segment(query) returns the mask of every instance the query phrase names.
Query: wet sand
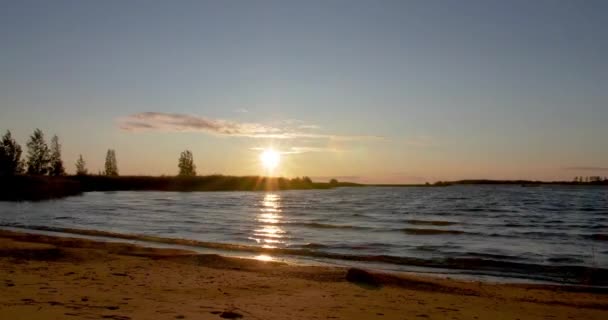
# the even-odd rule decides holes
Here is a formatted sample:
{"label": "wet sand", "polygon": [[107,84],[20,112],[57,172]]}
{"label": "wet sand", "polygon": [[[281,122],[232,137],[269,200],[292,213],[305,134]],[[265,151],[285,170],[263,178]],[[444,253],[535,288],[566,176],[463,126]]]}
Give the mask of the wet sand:
{"label": "wet sand", "polygon": [[351,281],[347,280],[347,269],[339,268],[288,265],[280,263],[197,254],[181,250],[147,248],[128,244],[108,243],[80,239],[34,235],[0,230],[0,319],[270,319],[608,319],[608,290],[584,290],[568,287],[541,285],[499,284],[443,279],[408,274],[392,275],[374,273]]}

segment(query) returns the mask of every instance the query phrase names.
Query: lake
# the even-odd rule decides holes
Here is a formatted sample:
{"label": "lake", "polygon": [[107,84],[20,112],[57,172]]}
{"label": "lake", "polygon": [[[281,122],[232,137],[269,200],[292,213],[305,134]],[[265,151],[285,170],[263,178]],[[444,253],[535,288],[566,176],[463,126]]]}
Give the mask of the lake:
{"label": "lake", "polygon": [[105,231],[122,234],[155,236],[168,239],[186,239],[199,241],[202,248],[213,242],[220,248],[226,244],[239,244],[245,251],[280,256],[285,255],[326,263],[363,266],[388,270],[436,272],[584,284],[592,274],[607,274],[608,260],[608,187],[546,186],[531,188],[516,186],[451,186],[438,188],[418,187],[369,187],[298,191],[256,192],[93,192],[80,196],[45,202],[0,202],[0,226],[65,231],[64,228]]}

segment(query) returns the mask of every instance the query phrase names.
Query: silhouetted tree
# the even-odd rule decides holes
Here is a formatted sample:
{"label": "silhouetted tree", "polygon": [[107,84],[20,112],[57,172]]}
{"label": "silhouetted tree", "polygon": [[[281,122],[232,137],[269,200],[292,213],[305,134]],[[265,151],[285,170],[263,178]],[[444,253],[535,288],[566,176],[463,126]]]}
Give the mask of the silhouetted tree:
{"label": "silhouetted tree", "polygon": [[47,174],[49,170],[49,166],[50,158],[49,149],[44,139],[44,134],[40,129],[36,129],[27,144],[28,150],[27,173],[33,175],[42,175]]}
{"label": "silhouetted tree", "polygon": [[336,185],[338,184],[338,180],[336,179],[331,179],[329,183],[331,184],[329,185]]}
{"label": "silhouetted tree", "polygon": [[60,176],[65,175],[65,169],[63,165],[63,162],[61,158],[61,146],[59,142],[59,138],[55,135],[54,135],[51,141],[50,167],[50,172],[48,173],[52,176]]}
{"label": "silhouetted tree", "polygon": [[82,176],[88,174],[88,170],[86,168],[86,163],[83,158],[82,155],[79,155],[79,157],[76,162],[76,175]]}
{"label": "silhouetted tree", "polygon": [[304,183],[308,184],[312,184],[312,180],[308,177],[306,176],[305,175],[302,179]]}
{"label": "silhouetted tree", "polygon": [[196,167],[193,161],[193,156],[191,152],[192,151],[186,150],[180,154],[179,163],[178,161],[179,172],[178,176],[196,176]]}
{"label": "silhouetted tree", "polygon": [[20,159],[21,158],[22,150],[20,146],[12,137],[11,132],[7,130],[6,134],[2,138],[0,142],[0,176],[5,176],[21,174],[23,171],[23,164]]}
{"label": "silhouetted tree", "polygon": [[118,176],[118,170],[115,152],[113,149],[109,149],[107,152],[105,163],[105,168],[104,175],[109,176]]}

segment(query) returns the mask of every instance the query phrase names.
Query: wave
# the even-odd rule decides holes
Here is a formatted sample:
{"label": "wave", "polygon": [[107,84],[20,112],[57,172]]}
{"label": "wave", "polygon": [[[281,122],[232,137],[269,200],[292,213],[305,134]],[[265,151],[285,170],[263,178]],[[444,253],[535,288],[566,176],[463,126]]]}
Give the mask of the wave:
{"label": "wave", "polygon": [[584,237],[587,239],[602,241],[608,241],[608,234],[592,234],[590,235],[585,235]]}
{"label": "wave", "polygon": [[511,236],[512,237],[519,238],[526,237],[536,239],[558,238],[562,238],[561,239],[565,238],[569,236],[567,233],[561,232],[556,232],[536,231],[522,231],[518,232],[513,232]]}
{"label": "wave", "polygon": [[458,222],[447,221],[433,220],[428,221],[426,220],[418,220],[413,219],[409,220],[406,220],[407,223],[415,225],[429,225],[442,226],[446,226],[458,224]]}
{"label": "wave", "polygon": [[526,227],[530,225],[526,225],[517,223],[507,223],[503,225],[505,226],[504,227],[515,228]]}
{"label": "wave", "polygon": [[[431,229],[426,229],[408,228],[404,228],[406,229],[401,229],[401,231],[407,234],[414,235],[431,235],[450,234],[455,235],[464,234],[468,232],[457,230],[453,230]],[[472,233],[467,233],[470,234]]]}
{"label": "wave", "polygon": [[327,248],[328,246],[322,244],[316,243],[307,243],[309,244],[300,245],[299,247],[301,248],[316,249]]}
{"label": "wave", "polygon": [[314,222],[285,222],[283,223],[278,223],[279,225],[292,226],[299,226],[312,228],[331,229],[346,229],[367,230],[372,230],[376,228],[360,226],[346,225],[338,225],[322,223]]}
{"label": "wave", "polygon": [[14,225],[0,224],[2,226],[23,228],[34,230],[46,231],[129,240],[134,240],[157,243],[174,244],[231,251],[312,257],[336,260],[364,262],[377,262],[405,266],[459,270],[481,275],[514,276],[527,279],[545,280],[573,284],[581,284],[597,286],[608,286],[608,269],[604,268],[575,265],[552,265],[536,264],[487,258],[466,257],[425,259],[416,257],[406,257],[386,255],[365,255],[345,254],[315,250],[308,248],[295,249],[289,248],[267,248],[249,245],[243,245],[228,243],[209,242],[186,239],[166,238],[155,236],[128,234],[124,234],[105,231],[52,227]]}
{"label": "wave", "polygon": [[423,251],[428,252],[440,252],[447,249],[461,249],[462,247],[457,245],[451,244],[444,244],[440,245],[422,245],[415,247],[415,250]]}
{"label": "wave", "polygon": [[551,257],[547,259],[548,262],[557,263],[570,264],[574,263],[578,264],[579,263],[583,263],[583,260],[577,258],[569,257]]}
{"label": "wave", "polygon": [[601,211],[602,209],[591,207],[582,207],[584,208],[580,208],[579,211],[588,212],[590,212]]}
{"label": "wave", "polygon": [[465,254],[468,256],[483,258],[499,260],[524,260],[524,258],[516,257],[508,255],[493,254],[485,253],[473,252],[469,252]]}

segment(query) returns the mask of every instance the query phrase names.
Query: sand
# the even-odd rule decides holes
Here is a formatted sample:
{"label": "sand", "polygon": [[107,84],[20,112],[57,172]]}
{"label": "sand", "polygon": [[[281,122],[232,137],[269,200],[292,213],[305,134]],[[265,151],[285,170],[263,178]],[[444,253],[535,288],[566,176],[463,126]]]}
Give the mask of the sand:
{"label": "sand", "polygon": [[347,268],[338,268],[288,265],[282,263],[223,257],[216,255],[201,255],[181,250],[147,248],[133,245],[0,231],[0,319],[265,319],[572,319],[608,319],[608,292],[601,290],[583,290],[559,286],[490,283],[449,279],[407,274],[393,275],[374,273],[370,275],[372,284],[346,281]]}

